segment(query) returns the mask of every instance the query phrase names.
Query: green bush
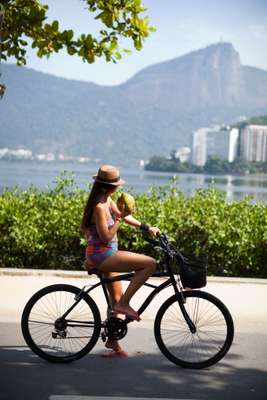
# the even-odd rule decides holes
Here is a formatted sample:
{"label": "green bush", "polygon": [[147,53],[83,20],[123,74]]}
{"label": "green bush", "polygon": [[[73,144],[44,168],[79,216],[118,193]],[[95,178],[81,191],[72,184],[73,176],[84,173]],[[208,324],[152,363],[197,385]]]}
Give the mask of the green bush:
{"label": "green bush", "polygon": [[5,191],[0,198],[0,229],[1,235],[0,239],[1,251],[0,262],[2,267],[41,268],[77,269],[81,264],[83,253],[80,236],[79,227],[84,202],[87,194],[74,187],[74,183],[73,179],[63,175],[63,178],[57,180],[57,184],[55,188],[45,192],[40,191],[33,187],[28,191],[20,192],[17,188],[13,191]]}
{"label": "green bush", "polygon": [[[198,190],[193,197],[185,197],[171,182],[169,186],[150,189],[144,194],[135,194],[137,207],[136,218],[151,225],[158,226],[175,244],[178,248],[187,253],[193,252],[197,254],[207,253],[209,257],[209,274],[251,277],[267,277],[267,207],[262,204],[252,204],[249,197],[237,202],[228,203],[225,199],[224,193],[213,187],[206,190]],[[73,178],[63,175],[57,182],[56,187],[45,192],[39,190],[34,187],[22,192],[17,189],[4,191],[0,197],[0,244],[1,248],[0,263],[1,267],[67,269],[82,269],[85,241],[79,229],[84,206],[88,193],[77,188]],[[155,256],[155,252],[138,231],[122,223],[119,235],[119,248],[143,253]]]}

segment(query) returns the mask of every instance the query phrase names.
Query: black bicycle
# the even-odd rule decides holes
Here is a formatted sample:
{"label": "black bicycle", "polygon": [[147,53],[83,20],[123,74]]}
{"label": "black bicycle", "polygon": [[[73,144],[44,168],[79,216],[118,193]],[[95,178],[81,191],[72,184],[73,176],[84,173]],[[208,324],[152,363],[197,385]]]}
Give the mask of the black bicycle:
{"label": "black bicycle", "polygon": [[[188,290],[202,287],[206,285],[207,267],[206,261],[194,258],[192,261],[171,245],[165,235],[160,235],[157,240],[147,239],[155,248],[161,250],[164,255],[161,264],[164,268],[164,272],[160,272],[152,276],[165,276],[167,279],[157,286],[148,282],[144,284],[153,289],[139,309],[138,314],[142,314],[156,295],[169,286],[173,286],[174,294],[163,303],[157,312],[154,324],[154,331],[155,339],[160,350],[170,361],[184,368],[200,369],[208,367],[216,363],[224,357],[232,344],[234,333],[234,324],[230,313],[224,304],[216,297],[208,293],[198,290]],[[122,319],[113,315],[106,284],[120,280],[130,280],[134,273],[123,274],[112,278],[104,278],[96,269],[91,272],[97,274],[99,282],[92,285],[87,285],[81,289],[72,285],[60,284],[51,285],[42,289],[33,295],[26,305],[22,315],[21,325],[24,338],[31,350],[39,356],[48,361],[64,363],[77,360],[92,350],[100,336],[104,342],[107,337],[118,340],[122,339],[127,334],[128,324],[133,321],[127,317]],[[101,285],[108,307],[108,318],[102,321],[98,307],[89,293]]]}

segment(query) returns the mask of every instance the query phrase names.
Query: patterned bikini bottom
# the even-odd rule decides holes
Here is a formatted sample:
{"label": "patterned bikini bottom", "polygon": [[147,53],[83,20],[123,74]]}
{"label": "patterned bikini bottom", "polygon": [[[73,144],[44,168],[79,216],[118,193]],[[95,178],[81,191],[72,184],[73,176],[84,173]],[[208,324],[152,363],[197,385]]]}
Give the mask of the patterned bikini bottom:
{"label": "patterned bikini bottom", "polygon": [[118,249],[117,242],[110,242],[108,245],[102,244],[96,249],[94,245],[88,244],[85,250],[85,254],[87,262],[89,261],[90,265],[93,267],[97,267],[105,261],[105,259],[109,257],[113,254],[117,252]]}

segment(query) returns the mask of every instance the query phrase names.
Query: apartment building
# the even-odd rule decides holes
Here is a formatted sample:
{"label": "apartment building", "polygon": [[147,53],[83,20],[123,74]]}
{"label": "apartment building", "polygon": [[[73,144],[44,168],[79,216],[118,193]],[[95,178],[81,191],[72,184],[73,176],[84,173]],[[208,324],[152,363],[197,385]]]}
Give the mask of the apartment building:
{"label": "apartment building", "polygon": [[248,125],[241,129],[240,134],[240,154],[242,158],[250,162],[254,161],[261,162],[267,161],[267,125]]}

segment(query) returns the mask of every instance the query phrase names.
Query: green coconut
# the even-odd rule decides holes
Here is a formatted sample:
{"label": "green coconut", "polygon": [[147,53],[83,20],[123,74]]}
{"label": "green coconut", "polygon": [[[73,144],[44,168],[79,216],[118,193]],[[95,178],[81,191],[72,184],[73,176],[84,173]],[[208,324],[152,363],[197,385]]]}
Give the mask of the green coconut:
{"label": "green coconut", "polygon": [[122,192],[120,196],[117,201],[117,205],[120,211],[125,211],[129,214],[133,214],[135,210],[135,200],[133,196],[128,193]]}

